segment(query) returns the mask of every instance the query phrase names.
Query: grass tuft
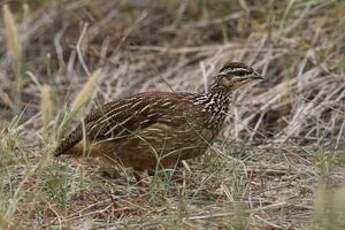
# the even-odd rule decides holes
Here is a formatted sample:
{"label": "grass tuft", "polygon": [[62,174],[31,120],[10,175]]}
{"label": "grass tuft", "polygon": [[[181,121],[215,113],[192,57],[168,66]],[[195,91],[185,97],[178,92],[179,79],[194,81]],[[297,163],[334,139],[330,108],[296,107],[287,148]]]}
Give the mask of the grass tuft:
{"label": "grass tuft", "polygon": [[3,15],[5,28],[7,45],[7,49],[12,58],[14,62],[15,68],[15,73],[16,79],[14,95],[15,99],[15,107],[14,109],[15,113],[18,113],[20,108],[22,89],[23,85],[22,80],[22,49],[21,44],[17,30],[15,21],[14,17],[12,13],[7,5],[3,5]]}
{"label": "grass tuft", "polygon": [[21,48],[19,37],[17,33],[17,30],[15,21],[14,17],[12,13],[7,5],[3,5],[3,16],[5,28],[7,45],[8,50],[11,56],[16,62],[20,62],[22,57],[22,53]]}
{"label": "grass tuft", "polygon": [[78,94],[73,101],[71,105],[71,116],[75,116],[90,100],[94,94],[96,86],[97,86],[97,81],[101,72],[101,70],[99,69],[94,72],[93,72],[88,80],[84,85],[80,92]]}
{"label": "grass tuft", "polygon": [[53,102],[51,96],[51,87],[48,85],[43,85],[41,89],[41,107],[42,121],[42,125],[44,128],[45,129],[48,127],[49,123],[52,119],[53,111]]}

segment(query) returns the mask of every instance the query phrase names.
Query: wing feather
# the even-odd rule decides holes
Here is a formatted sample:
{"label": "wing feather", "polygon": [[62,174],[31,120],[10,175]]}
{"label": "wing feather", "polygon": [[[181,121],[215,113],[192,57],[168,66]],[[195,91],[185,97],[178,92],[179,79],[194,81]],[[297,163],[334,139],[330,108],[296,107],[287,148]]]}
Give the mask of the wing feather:
{"label": "wing feather", "polygon": [[[141,93],[129,98],[122,99],[108,103],[100,108],[93,109],[85,119],[84,121],[86,130],[86,138],[91,141],[116,138],[118,135],[124,136],[129,135],[138,130],[144,129],[157,122],[161,117],[164,122],[164,115],[171,113],[180,102],[181,104],[181,96],[185,94],[178,95],[174,93]],[[78,125],[61,143],[55,150],[54,155],[57,156],[67,153],[69,149],[79,142],[83,139],[82,125]]]}

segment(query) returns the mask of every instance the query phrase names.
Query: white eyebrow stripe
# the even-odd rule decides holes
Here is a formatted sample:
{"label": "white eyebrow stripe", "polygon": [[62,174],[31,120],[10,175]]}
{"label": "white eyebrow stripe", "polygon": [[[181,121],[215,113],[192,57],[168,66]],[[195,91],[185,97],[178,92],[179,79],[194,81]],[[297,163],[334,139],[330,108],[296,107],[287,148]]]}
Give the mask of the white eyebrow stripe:
{"label": "white eyebrow stripe", "polygon": [[231,72],[236,72],[241,71],[250,72],[248,69],[244,68],[235,68],[230,71]]}

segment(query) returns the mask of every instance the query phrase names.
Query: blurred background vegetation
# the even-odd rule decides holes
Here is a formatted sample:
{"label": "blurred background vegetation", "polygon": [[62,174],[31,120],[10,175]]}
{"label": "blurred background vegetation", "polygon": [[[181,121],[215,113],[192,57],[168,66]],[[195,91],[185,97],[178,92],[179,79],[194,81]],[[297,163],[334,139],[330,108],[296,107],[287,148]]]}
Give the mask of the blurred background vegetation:
{"label": "blurred background vegetation", "polygon": [[[345,2],[341,0],[171,0],[162,1],[142,0],[55,0],[5,0],[0,2],[2,10],[0,36],[0,228],[12,229],[64,227],[79,228],[147,228],[170,229],[174,228],[277,229],[344,229],[344,194],[345,98]],[[123,180],[110,181],[98,176],[93,166],[75,161],[58,162],[49,155],[57,138],[92,106],[144,91],[191,91],[202,90],[222,62],[230,60],[239,61],[252,65],[266,76],[266,81],[251,84],[234,93],[233,102],[221,140],[209,154],[183,170],[183,185],[164,180],[147,178],[144,186],[140,187],[124,176]],[[72,113],[71,125],[61,126]]]}

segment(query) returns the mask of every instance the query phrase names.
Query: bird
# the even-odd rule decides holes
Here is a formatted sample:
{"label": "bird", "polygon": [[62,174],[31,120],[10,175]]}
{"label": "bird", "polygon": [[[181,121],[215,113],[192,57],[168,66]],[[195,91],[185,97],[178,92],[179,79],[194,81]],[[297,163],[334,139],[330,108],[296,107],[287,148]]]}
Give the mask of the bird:
{"label": "bird", "polygon": [[208,150],[222,129],[231,101],[232,92],[247,83],[257,79],[265,79],[250,66],[243,63],[230,61],[224,64],[213,77],[213,81],[205,92],[145,92],[106,103],[101,107],[92,109],[82,122],[59,143],[54,152],[55,157],[62,155],[98,157],[112,164],[120,164],[126,168],[130,168],[139,173],[147,171],[149,175],[153,175],[157,169],[172,169],[183,160],[187,160],[201,156]]}

